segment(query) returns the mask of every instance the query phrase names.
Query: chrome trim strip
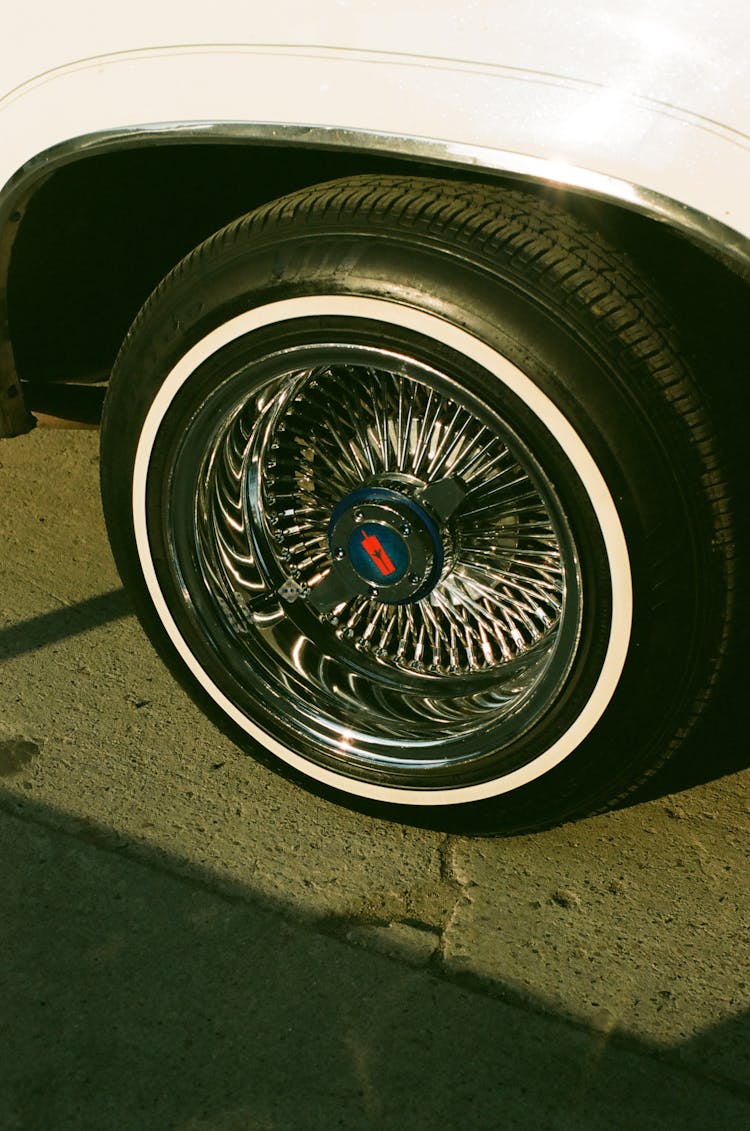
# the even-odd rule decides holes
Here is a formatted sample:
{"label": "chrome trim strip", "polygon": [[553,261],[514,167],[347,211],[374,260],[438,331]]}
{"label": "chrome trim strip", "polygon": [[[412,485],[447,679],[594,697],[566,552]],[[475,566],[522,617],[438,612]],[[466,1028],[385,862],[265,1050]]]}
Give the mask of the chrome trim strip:
{"label": "chrome trim strip", "polygon": [[459,169],[465,168],[577,190],[605,201],[615,203],[672,226],[727,261],[738,273],[750,277],[750,239],[714,218],[652,190],[563,162],[492,148],[432,139],[331,127],[285,124],[229,122],[191,122],[183,123],[158,123],[99,132],[67,140],[33,157],[7,183],[0,192],[0,232],[21,200],[30,195],[30,189],[61,167],[86,156],[137,146],[164,144],[257,144],[340,150],[417,161]]}

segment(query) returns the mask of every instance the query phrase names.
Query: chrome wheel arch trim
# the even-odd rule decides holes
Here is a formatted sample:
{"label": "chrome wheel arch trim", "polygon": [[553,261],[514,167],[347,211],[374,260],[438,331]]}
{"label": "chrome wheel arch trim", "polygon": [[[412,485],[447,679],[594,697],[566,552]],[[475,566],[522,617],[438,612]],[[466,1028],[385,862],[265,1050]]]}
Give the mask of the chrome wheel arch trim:
{"label": "chrome wheel arch trim", "polygon": [[728,263],[738,273],[750,279],[750,238],[713,217],[648,188],[565,162],[516,152],[437,139],[324,126],[255,122],[204,122],[156,123],[98,132],[69,139],[38,154],[18,170],[0,191],[0,233],[21,204],[30,198],[35,188],[60,168],[85,157],[131,148],[170,144],[249,144],[343,151],[422,162],[433,166],[508,177],[570,190],[626,208],[670,226]]}
{"label": "chrome wheel arch trim", "polygon": [[[602,475],[580,436],[553,402],[514,364],[466,331],[424,311],[380,299],[345,296],[310,296],[283,300],[239,314],[214,330],[188,350],[167,376],[146,417],[137,448],[133,473],[132,498],[133,522],[140,563],[149,592],[162,625],[188,669],[207,694],[234,723],[287,764],[309,777],[344,793],[395,804],[436,805],[468,803],[503,794],[537,779],[568,757],[595,727],[616,691],[630,646],[633,611],[632,579],[627,545],[614,501]],[[395,789],[353,779],[324,768],[290,750],[255,725],[224,694],[203,669],[178,628],[162,594],[152,557],[147,524],[147,479],[153,447],[162,421],[176,395],[198,366],[218,350],[259,327],[293,318],[333,314],[342,317],[368,317],[428,335],[473,360],[510,388],[544,424],[562,446],[586,490],[602,534],[609,565],[613,601],[609,640],[603,663],[591,695],[567,731],[551,747],[524,766],[492,781],[448,789]]]}

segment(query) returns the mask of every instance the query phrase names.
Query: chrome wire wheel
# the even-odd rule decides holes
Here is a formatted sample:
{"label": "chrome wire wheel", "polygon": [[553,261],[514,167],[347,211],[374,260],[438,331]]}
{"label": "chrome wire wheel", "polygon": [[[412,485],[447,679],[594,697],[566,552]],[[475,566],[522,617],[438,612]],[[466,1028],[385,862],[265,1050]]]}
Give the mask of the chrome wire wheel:
{"label": "chrome wire wheel", "polygon": [[420,791],[475,785],[519,767],[530,755],[517,742],[550,711],[566,683],[580,643],[584,589],[575,537],[549,474],[517,433],[512,420],[489,408],[464,377],[467,361],[459,358],[440,368],[405,350],[360,344],[356,336],[273,350],[249,363],[238,352],[180,409],[186,421],[159,474],[170,485],[161,520],[169,567],[191,629],[192,647],[206,654],[202,664],[228,687],[232,702],[314,765],[355,781]]}
{"label": "chrome wire wheel", "polygon": [[207,715],[265,765],[322,795],[387,817],[473,832],[525,832],[599,809],[626,795],[671,755],[707,702],[728,644],[733,586],[729,488],[721,476],[718,440],[657,293],[607,241],[552,202],[521,190],[412,176],[368,175],[309,187],[262,206],[211,237],[171,272],[140,311],[114,367],[102,425],[102,493],[114,558],[146,632],[170,669]]}

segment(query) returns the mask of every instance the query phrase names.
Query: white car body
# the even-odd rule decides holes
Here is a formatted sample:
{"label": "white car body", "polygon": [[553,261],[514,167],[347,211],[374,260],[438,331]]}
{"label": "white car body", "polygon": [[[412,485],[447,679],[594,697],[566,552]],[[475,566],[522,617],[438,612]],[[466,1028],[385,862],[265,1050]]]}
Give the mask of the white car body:
{"label": "white car body", "polygon": [[539,0],[476,0],[459,7],[442,1],[345,0],[313,5],[294,0],[266,4],[219,0],[211,4],[137,1],[105,12],[91,0],[35,8],[13,0],[5,12],[0,61],[0,186],[55,147],[106,132],[267,127],[330,132],[332,143],[368,142],[384,152],[406,151],[559,182],[608,196],[707,231],[713,241],[735,245],[733,254],[746,259],[750,225],[750,117],[745,48],[750,36],[750,10],[737,0],[718,9],[700,0],[650,0],[646,2],[571,0],[553,7]]}

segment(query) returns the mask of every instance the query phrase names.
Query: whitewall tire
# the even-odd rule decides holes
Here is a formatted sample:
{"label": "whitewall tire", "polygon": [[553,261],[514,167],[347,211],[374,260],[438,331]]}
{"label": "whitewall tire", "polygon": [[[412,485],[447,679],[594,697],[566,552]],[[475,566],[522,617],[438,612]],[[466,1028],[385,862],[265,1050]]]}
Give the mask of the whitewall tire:
{"label": "whitewall tire", "polygon": [[620,795],[661,762],[707,693],[726,620],[721,482],[706,475],[711,456],[707,421],[651,294],[622,259],[561,211],[521,194],[433,181],[363,178],[316,187],[260,209],[206,242],[168,277],[142,311],[118,358],[103,423],[103,496],[113,550],[145,626],[170,666],[210,714],[269,764],[335,799],[403,818],[487,831],[535,828],[596,807]]}

